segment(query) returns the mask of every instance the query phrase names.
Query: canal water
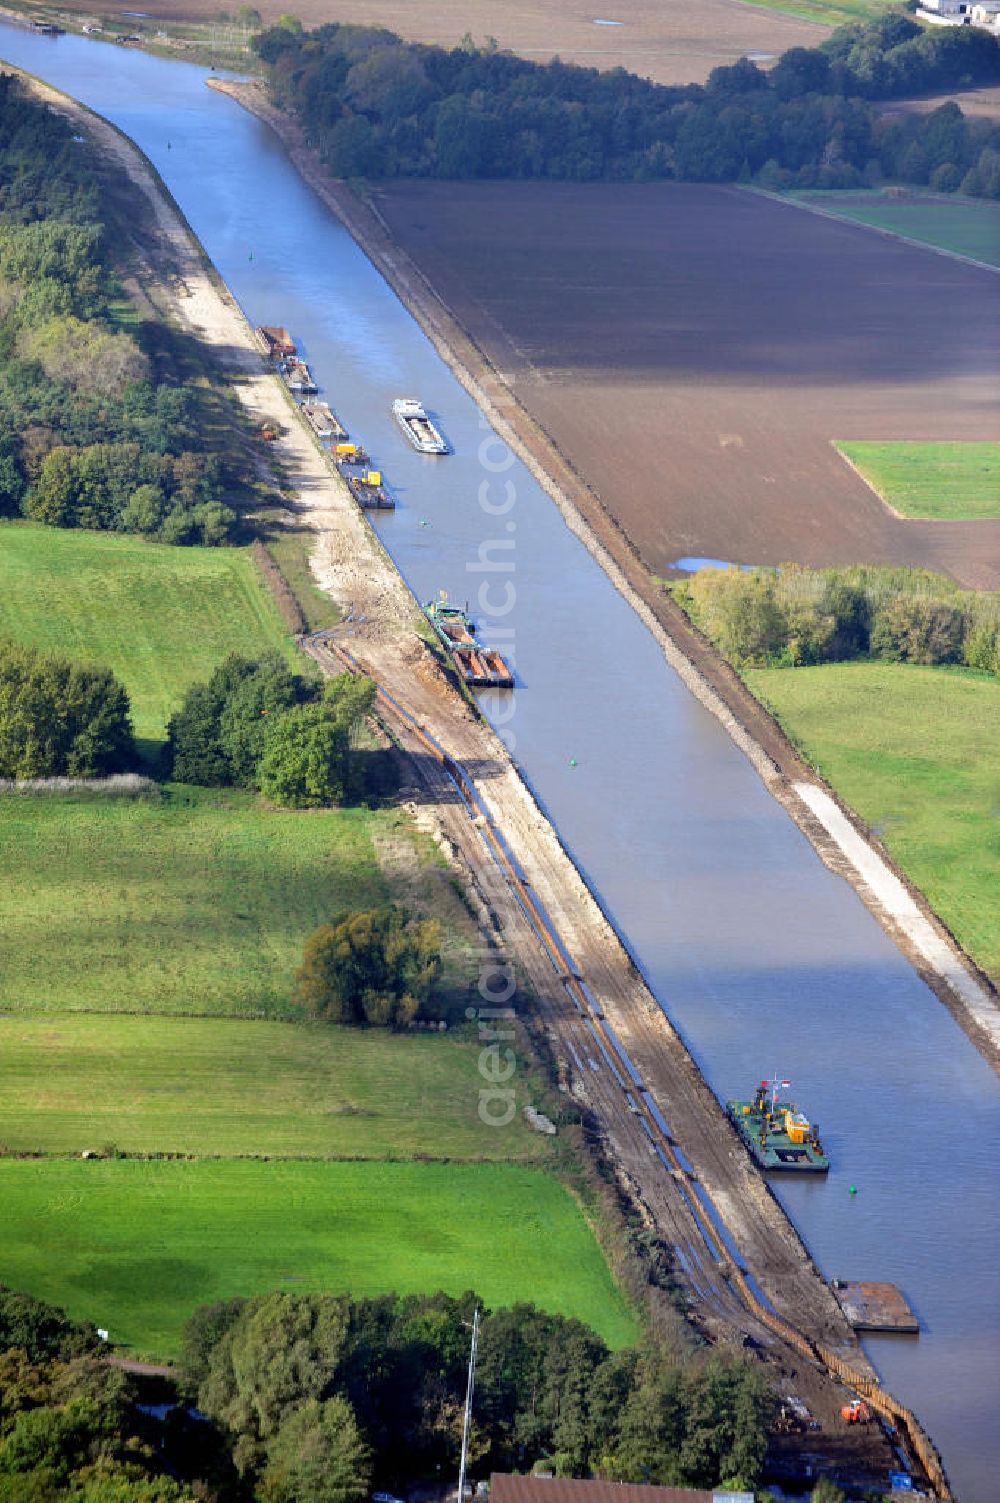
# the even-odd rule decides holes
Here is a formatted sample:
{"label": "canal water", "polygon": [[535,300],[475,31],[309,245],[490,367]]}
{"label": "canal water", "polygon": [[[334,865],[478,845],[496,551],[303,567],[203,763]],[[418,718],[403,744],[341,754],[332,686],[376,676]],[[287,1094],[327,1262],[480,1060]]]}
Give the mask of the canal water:
{"label": "canal water", "polygon": [[[271,132],[229,100],[204,87],[204,70],[76,37],[43,38],[6,25],[0,33],[0,54],[80,99],[122,127],[152,159],[251,322],[285,323],[294,333],[332,406],[371,452],[398,499],[398,510],[376,523],[397,564],[423,601],[444,589],[455,602],[469,601],[487,636],[515,657],[519,686],[509,701],[489,704],[531,783],[720,1097],[747,1094],[758,1079],[777,1071],[793,1082],[795,1096],[820,1125],[834,1168],[825,1182],[778,1184],[778,1193],[828,1277],[893,1280],[902,1287],[923,1323],[920,1338],[870,1339],[866,1344],[886,1384],[915,1409],[936,1439],[962,1503],[994,1503],[1000,1495],[1000,1199],[996,1163],[1000,1132],[1000,1085],[954,1022],[882,932],[846,883],[829,873],[719,725],[683,687],[654,642],[523,466],[512,460],[420,330],[335,219],[300,180]],[[456,453],[437,461],[412,452],[389,416],[396,395],[417,395],[437,417]]]}

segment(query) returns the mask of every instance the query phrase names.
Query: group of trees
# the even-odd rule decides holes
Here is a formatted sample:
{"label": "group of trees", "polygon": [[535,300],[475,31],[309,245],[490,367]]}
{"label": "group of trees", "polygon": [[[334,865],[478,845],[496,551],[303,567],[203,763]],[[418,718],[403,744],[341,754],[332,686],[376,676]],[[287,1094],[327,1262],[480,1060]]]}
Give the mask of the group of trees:
{"label": "group of trees", "polygon": [[[457,1467],[474,1295],[385,1296],[371,1299],[276,1293],[201,1308],[188,1324],[182,1365],[200,1409],[225,1431],[240,1475],[269,1503],[361,1503],[373,1485],[398,1489]],[[760,1369],[715,1357],[680,1367],[652,1348],[613,1352],[583,1323],[522,1306],[486,1312],[481,1323],[471,1455],[475,1471],[529,1469],[540,1461],[559,1475],[708,1487],[721,1483],[752,1488],[760,1476],[773,1400]]]}
{"label": "group of trees", "polygon": [[402,1028],[419,1019],[441,973],[441,927],[438,920],[415,921],[393,904],[378,909],[351,912],[336,923],[320,925],[306,942],[300,967],[296,970],[293,1000],[304,1007],[311,1016],[335,1023]]}
{"label": "group of trees", "polygon": [[956,106],[900,122],[885,119],[870,100],[1000,81],[1000,40],[977,28],[924,29],[903,15],[889,14],[862,25],[844,27],[818,48],[789,50],[768,74],[747,59],[714,70],[705,86],[665,87],[618,69],[603,73],[554,61],[541,65],[467,41],[455,49],[406,43],[387,30],[333,23],[307,33],[298,25],[278,24],[253,39],[278,102],[292,109],[332,170],[340,176],[382,177],[753,180],[775,187],[848,187],[889,177],[1000,197],[1000,128],[988,121],[966,121]]}
{"label": "group of trees", "polygon": [[888,661],[928,664],[962,664],[1000,675],[1000,593],[965,592],[943,577],[924,570],[864,566],[818,570],[784,564],[778,569],[707,569],[672,587],[672,593],[723,653],[739,666],[799,665],[866,657]]}
{"label": "group of trees", "polygon": [[374,703],[374,685],[368,678],[346,674],[326,683],[296,674],[277,656],[254,659],[231,655],[216,669],[206,684],[193,685],[168,727],[168,773],[178,781],[204,785],[255,788],[274,801],[290,807],[315,807],[339,803],[361,795],[365,788],[365,764],[357,749],[358,733]]}
{"label": "group of trees", "polygon": [[142,1433],[130,1378],[104,1360],[94,1329],[71,1321],[61,1310],[0,1286],[0,1503],[194,1503],[194,1495],[164,1475],[153,1447]]}
{"label": "group of trees", "polygon": [[127,769],[134,764],[135,748],[127,691],[107,669],[88,667],[11,642],[0,641],[0,777],[19,779],[59,776],[98,777]]}
{"label": "group of trees", "polygon": [[64,119],[28,96],[16,78],[0,76],[0,515],[23,514],[54,525],[132,531],[173,543],[222,543],[233,535],[237,517],[224,498],[246,480],[245,463],[228,452],[223,459],[204,451],[205,398],[149,352],[157,338],[148,326],[123,327],[115,312],[122,296],[110,247],[122,233],[121,212],[109,194],[98,159]]}

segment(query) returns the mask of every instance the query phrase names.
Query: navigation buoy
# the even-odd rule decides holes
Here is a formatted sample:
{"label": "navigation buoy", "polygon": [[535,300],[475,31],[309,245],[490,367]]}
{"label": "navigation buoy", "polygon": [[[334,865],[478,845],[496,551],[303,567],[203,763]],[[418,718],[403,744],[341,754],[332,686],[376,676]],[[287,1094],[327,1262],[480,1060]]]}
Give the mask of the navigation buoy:
{"label": "navigation buoy", "polygon": [[569,767],[575,767],[578,765],[577,760],[574,756],[569,759]]}
{"label": "navigation buoy", "polygon": [[849,1188],[849,1193],[852,1197],[858,1193],[856,1186],[852,1184]]}
{"label": "navigation buoy", "polygon": [[422,517],[419,521],[419,526],[426,527],[430,525],[428,519]]}

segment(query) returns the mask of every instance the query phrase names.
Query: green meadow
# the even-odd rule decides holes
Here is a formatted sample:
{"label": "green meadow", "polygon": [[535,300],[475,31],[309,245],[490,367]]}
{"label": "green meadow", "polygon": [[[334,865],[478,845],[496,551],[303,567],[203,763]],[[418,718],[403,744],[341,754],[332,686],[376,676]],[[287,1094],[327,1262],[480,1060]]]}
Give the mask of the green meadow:
{"label": "green meadow", "polygon": [[[557,1141],[530,1129],[519,1112],[506,1127],[489,1127],[479,1119],[479,1044],[458,1035],[403,1034],[336,1028],[325,1024],[79,1015],[0,1018],[0,1144],[13,1151],[77,1155],[113,1144],[127,1154],[164,1153],[222,1157],[436,1158],[552,1161]],[[526,1076],[515,1077],[519,1100],[529,1100]]]}
{"label": "green meadow", "polygon": [[868,191],[848,190],[802,190],[789,193],[789,197],[849,220],[887,230],[937,248],[948,250],[996,266],[1000,266],[1000,202],[938,196],[916,190],[889,193],[876,189]]}
{"label": "green meadow", "polygon": [[358,1297],[386,1292],[463,1291],[474,1287],[491,1307],[529,1299],[543,1308],[587,1321],[615,1346],[634,1341],[638,1331],[576,1201],[557,1180],[537,1169],[500,1164],[451,1164],[158,1161],[0,1161],[0,1282],[27,1290],[109,1330],[112,1341],[158,1357],[176,1356],[183,1322],[197,1304],[270,1290],[349,1292]]}
{"label": "green meadow", "polygon": [[850,460],[885,501],[907,517],[966,519],[1000,517],[1000,442],[837,442],[836,447]]}
{"label": "green meadow", "polygon": [[804,668],[748,671],[745,676],[752,690],[773,710],[783,727],[844,800],[874,828],[896,860],[978,964],[1000,982],[1000,912],[996,903],[1000,874],[1000,680],[961,669],[849,662]]}
{"label": "green meadow", "polygon": [[246,549],[171,547],[130,536],[55,529],[33,524],[5,523],[0,524],[0,637],[10,637],[45,650],[110,667],[129,689],[137,737],[146,742],[163,741],[166,723],[190,684],[206,678],[226,654],[277,651],[295,662],[289,637]]}

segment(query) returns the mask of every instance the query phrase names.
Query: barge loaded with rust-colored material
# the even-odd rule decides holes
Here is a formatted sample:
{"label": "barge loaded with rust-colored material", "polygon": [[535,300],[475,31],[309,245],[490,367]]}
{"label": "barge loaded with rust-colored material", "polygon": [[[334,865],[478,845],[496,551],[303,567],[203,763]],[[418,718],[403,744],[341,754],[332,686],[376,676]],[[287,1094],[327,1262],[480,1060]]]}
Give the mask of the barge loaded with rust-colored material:
{"label": "barge loaded with rust-colored material", "polygon": [[257,326],[254,331],[254,339],[265,355],[274,360],[296,356],[296,348],[289,331],[282,326]]}
{"label": "barge loaded with rust-colored material", "polygon": [[753,1100],[731,1100],[727,1102],[727,1113],[760,1167],[765,1170],[824,1173],[831,1167],[823,1152],[816,1123],[810,1123],[793,1102],[779,1100],[779,1089],[788,1089],[789,1081],[760,1081]]}
{"label": "barge loaded with rust-colored material", "polygon": [[494,649],[484,647],[476,641],[475,628],[465,611],[442,600],[427,603],[425,612],[442,643],[448,651],[465,683],[473,687],[512,688],[514,682],[513,673],[500,653]]}

